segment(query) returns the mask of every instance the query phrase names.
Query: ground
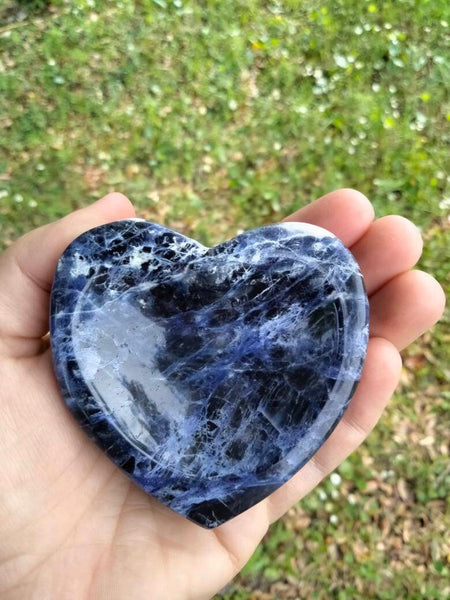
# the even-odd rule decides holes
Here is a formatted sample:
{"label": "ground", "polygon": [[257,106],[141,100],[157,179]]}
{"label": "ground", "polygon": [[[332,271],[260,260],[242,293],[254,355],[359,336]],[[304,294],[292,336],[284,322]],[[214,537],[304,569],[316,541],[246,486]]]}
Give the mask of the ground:
{"label": "ground", "polygon": [[[358,188],[373,201],[378,216],[397,212],[415,221],[423,233],[426,248],[420,266],[434,274],[449,293],[450,199],[448,148],[450,136],[450,6],[446,0],[336,1],[214,0],[4,1],[0,6],[0,241],[3,246],[28,229],[58,217],[112,190],[122,191],[136,203],[140,216],[170,226],[212,245],[243,229],[273,222],[324,193],[341,186]],[[442,599],[449,596],[450,546],[444,535],[449,526],[448,412],[450,405],[450,317],[448,312],[438,326],[405,352],[401,385],[380,424],[361,448],[271,530],[242,573],[219,597],[227,600],[338,599]]]}

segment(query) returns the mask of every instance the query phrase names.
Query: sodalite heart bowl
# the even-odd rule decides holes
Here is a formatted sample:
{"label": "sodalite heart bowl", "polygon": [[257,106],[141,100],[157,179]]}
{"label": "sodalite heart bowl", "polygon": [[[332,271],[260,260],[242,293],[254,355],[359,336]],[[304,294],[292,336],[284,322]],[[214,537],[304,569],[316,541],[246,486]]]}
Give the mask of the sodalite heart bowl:
{"label": "sodalite heart bowl", "polygon": [[86,232],[71,243],[59,260],[51,296],[51,342],[56,376],[65,402],[80,425],[116,465],[125,471],[144,490],[180,514],[207,528],[218,526],[265,498],[298,471],[326,440],[341,417],[360,377],[368,340],[368,303],[360,271],[350,252],[327,230],[301,223],[288,223],[253,229],[212,249],[157,224],[135,219],[106,224]]}

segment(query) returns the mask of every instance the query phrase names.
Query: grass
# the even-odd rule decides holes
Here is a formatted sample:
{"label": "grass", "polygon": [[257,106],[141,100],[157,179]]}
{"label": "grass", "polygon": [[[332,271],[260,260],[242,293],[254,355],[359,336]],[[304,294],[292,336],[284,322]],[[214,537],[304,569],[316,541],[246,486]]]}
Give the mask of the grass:
{"label": "grass", "polygon": [[[23,232],[75,209],[116,188],[136,202],[140,215],[175,228],[213,245],[242,229],[273,221],[324,193],[340,186],[357,187],[373,200],[378,215],[401,213],[419,224],[426,242],[421,267],[435,274],[449,293],[450,203],[448,145],[450,134],[450,8],[446,0],[337,1],[185,0],[4,2],[0,6],[0,243],[4,245]],[[337,477],[326,481],[274,526],[243,572],[222,594],[223,600],[320,599],[441,599],[449,595],[450,547],[444,535],[448,525],[448,434],[445,423],[450,405],[450,319],[448,313],[438,326],[405,353],[402,383],[382,422],[361,449],[339,468]]]}

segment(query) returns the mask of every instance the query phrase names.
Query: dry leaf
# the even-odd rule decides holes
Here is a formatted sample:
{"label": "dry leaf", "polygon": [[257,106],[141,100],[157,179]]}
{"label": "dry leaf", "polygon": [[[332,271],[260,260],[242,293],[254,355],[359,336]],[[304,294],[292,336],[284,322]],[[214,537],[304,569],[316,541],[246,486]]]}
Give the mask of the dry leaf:
{"label": "dry leaf", "polygon": [[397,488],[400,498],[405,502],[411,502],[413,499],[412,494],[405,480],[403,479],[399,479],[397,483]]}

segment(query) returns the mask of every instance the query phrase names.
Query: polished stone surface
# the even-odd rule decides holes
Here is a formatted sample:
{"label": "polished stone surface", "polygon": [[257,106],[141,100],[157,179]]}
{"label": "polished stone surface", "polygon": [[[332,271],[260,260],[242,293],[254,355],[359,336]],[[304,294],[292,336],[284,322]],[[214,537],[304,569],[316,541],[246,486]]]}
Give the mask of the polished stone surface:
{"label": "polished stone surface", "polygon": [[360,377],[368,339],[368,304],[360,272],[350,252],[328,231],[306,224],[288,223],[255,229],[211,249],[159,225],[135,219],[103,225],[80,236],[65,251],[58,264],[51,300],[51,340],[55,371],[63,397],[78,422],[114,462],[129,474],[140,487],[180,514],[204,526],[215,527],[257,503],[289,479],[325,441],[341,417]]}

